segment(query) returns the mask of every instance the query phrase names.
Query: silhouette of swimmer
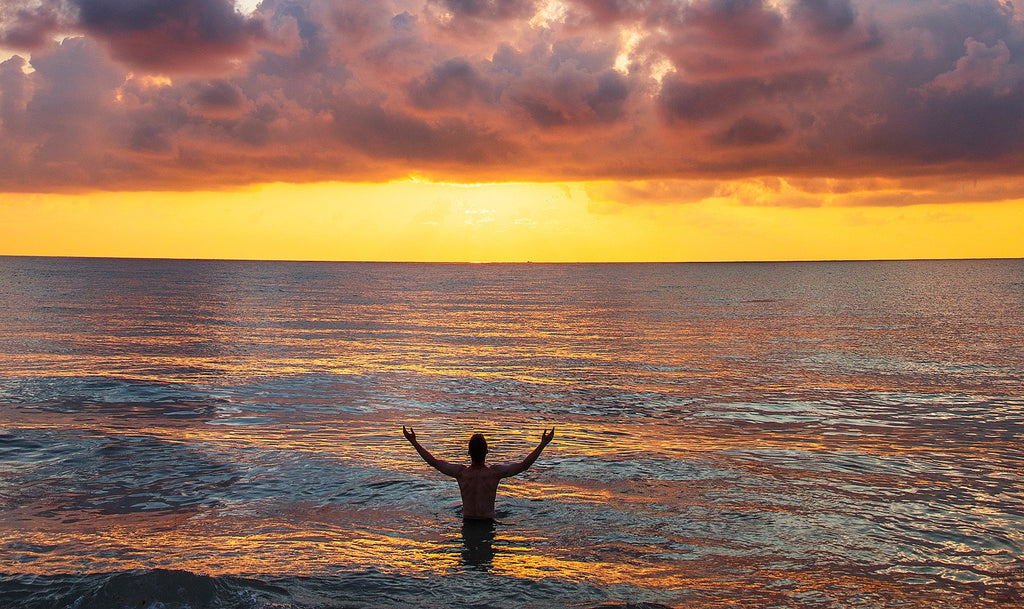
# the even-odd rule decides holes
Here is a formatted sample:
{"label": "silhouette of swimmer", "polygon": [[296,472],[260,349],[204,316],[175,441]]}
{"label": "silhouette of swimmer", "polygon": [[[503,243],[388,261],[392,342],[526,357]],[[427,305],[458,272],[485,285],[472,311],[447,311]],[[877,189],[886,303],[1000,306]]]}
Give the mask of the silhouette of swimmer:
{"label": "silhouette of swimmer", "polygon": [[486,439],[479,432],[470,438],[468,452],[472,462],[469,466],[449,463],[436,458],[417,441],[414,429],[403,426],[403,433],[425,462],[444,474],[454,478],[458,481],[463,504],[463,518],[493,520],[495,516],[495,501],[498,484],[502,478],[514,476],[528,469],[537,459],[544,448],[554,438],[554,428],[544,431],[539,445],[523,460],[518,463],[489,466],[484,463],[488,450]]}

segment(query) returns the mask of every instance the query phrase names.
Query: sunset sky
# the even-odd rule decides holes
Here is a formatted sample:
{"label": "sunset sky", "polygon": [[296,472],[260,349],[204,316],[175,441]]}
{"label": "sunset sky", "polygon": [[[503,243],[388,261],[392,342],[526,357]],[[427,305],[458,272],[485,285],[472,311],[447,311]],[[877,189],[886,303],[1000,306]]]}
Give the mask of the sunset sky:
{"label": "sunset sky", "polygon": [[996,0],[268,0],[259,4],[226,0],[4,0],[0,5],[0,254],[285,259],[495,261],[660,261],[992,257],[1024,257],[1024,9]]}

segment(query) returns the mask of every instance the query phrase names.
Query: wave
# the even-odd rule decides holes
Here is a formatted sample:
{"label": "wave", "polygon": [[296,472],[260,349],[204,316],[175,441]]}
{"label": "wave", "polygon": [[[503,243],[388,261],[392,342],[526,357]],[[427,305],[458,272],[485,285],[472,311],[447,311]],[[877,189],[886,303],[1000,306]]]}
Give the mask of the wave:
{"label": "wave", "polygon": [[285,589],[258,580],[233,577],[214,577],[181,570],[156,569],[152,570],[96,574],[42,576],[30,575],[0,576],[0,595],[13,607],[24,609],[224,609],[253,609],[278,605],[287,601],[289,595]]}
{"label": "wave", "polygon": [[[421,579],[386,576],[378,572],[325,577],[284,578],[268,581],[253,578],[202,575],[183,570],[155,569],[99,574],[65,575],[0,575],[0,594],[7,607],[22,609],[307,609],[356,609],[387,606],[401,607],[445,605],[437,590],[423,590],[432,587]],[[666,605],[644,602],[623,604],[605,603],[592,609],[672,609]],[[551,599],[551,606],[567,606],[573,604],[567,599]],[[529,601],[515,606],[533,606]],[[487,607],[498,607],[488,602]]]}

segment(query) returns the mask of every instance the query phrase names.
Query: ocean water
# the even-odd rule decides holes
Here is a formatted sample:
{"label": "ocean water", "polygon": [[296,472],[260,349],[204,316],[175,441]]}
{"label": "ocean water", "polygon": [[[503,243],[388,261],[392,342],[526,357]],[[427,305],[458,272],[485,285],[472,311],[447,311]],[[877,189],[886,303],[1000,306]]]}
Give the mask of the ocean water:
{"label": "ocean water", "polygon": [[[150,607],[495,607],[982,607],[1024,604],[1024,260],[982,261],[607,265],[435,265],[0,258],[0,606],[35,608]],[[402,437],[402,424],[414,426],[423,444],[442,459],[463,460],[469,435],[480,430],[491,440],[491,462],[519,460],[535,446],[544,427],[554,426],[557,434],[533,468],[500,487],[494,527],[463,529],[457,485],[424,464]]]}

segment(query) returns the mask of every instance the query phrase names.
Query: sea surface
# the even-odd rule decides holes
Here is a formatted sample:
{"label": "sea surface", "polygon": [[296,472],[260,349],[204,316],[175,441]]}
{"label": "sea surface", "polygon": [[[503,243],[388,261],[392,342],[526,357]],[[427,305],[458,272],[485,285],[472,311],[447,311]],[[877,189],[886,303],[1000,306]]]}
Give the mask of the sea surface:
{"label": "sea surface", "polygon": [[[1024,260],[829,263],[513,265],[240,262],[22,258],[0,258],[0,606],[17,608],[390,607],[485,608],[636,606],[701,607],[1021,607],[1024,596]],[[536,446],[545,427],[555,426],[555,438],[530,470],[501,484],[495,526],[463,528],[457,484],[423,464],[401,433],[408,424],[440,459],[463,462],[469,435],[480,430],[491,440],[490,462],[519,461]]]}

